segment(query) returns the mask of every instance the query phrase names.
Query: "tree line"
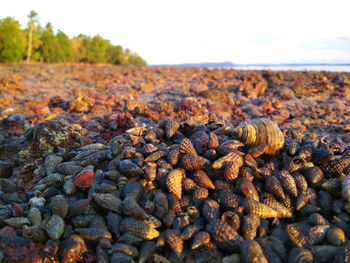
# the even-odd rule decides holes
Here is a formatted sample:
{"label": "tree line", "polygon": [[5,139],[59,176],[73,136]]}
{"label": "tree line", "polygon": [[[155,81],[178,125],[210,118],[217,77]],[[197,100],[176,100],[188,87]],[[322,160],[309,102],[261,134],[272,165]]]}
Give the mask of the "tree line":
{"label": "tree line", "polygon": [[71,39],[63,32],[59,30],[55,33],[51,24],[49,23],[43,28],[38,21],[38,14],[32,10],[28,16],[28,24],[23,30],[20,24],[13,17],[8,17],[0,20],[0,62],[38,61],[49,62],[79,62],[102,63],[110,63],[120,65],[126,65],[130,64],[141,65],[145,65],[146,61],[142,59],[139,55],[121,47],[120,45],[113,45],[109,40],[105,39],[98,35],[92,37],[81,34]]}

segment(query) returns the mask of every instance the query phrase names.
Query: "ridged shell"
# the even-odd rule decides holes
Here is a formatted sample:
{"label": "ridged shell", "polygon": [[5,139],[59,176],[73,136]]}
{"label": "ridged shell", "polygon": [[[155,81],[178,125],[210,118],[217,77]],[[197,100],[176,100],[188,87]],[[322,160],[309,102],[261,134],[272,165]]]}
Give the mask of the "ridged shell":
{"label": "ridged shell", "polygon": [[226,251],[234,252],[238,252],[243,241],[243,238],[231,227],[226,223],[220,219],[214,219],[206,225],[206,231],[209,232],[211,237],[217,246],[222,249]]}
{"label": "ridged shell", "polygon": [[65,226],[65,221],[60,217],[56,215],[52,215],[46,223],[44,227],[50,239],[55,240],[59,240],[60,238],[63,234]]}
{"label": "ridged shell", "polygon": [[235,163],[237,162],[228,161],[225,166],[224,171],[223,173],[226,180],[230,182],[231,181],[235,180],[238,177],[239,173],[239,164]]}
{"label": "ridged shell", "polygon": [[120,230],[123,232],[127,232],[146,240],[151,240],[158,237],[159,236],[159,232],[142,221],[130,217],[126,217],[121,221]]}
{"label": "ridged shell", "polygon": [[179,199],[181,199],[182,195],[182,180],[184,176],[184,172],[183,169],[175,169],[169,173],[166,179],[166,185],[168,189],[169,192],[173,194]]}
{"label": "ridged shell", "polygon": [[256,158],[265,153],[265,151],[271,146],[268,144],[260,144],[262,145],[257,145],[253,147],[250,150],[249,148],[248,154],[252,156],[254,158]]}
{"label": "ridged shell", "polygon": [[[217,200],[225,209],[229,209],[232,210],[238,207],[239,201],[239,196],[235,194],[229,190],[222,190],[220,191],[219,191]],[[256,200],[251,199],[254,201]]]}
{"label": "ridged shell", "polygon": [[261,247],[258,242],[257,242],[253,240],[246,240],[242,243],[241,252],[241,256],[242,262],[247,263],[253,263],[258,262],[263,263],[267,263],[269,262],[266,258]]}
{"label": "ridged shell", "polygon": [[233,162],[237,163],[238,166],[241,167],[243,166],[243,153],[237,150],[238,151],[231,152],[221,157],[215,161],[212,165],[213,168],[215,169],[219,169],[223,167],[226,163],[227,162]]}
{"label": "ridged shell", "polygon": [[191,247],[192,250],[199,248],[201,246],[208,244],[210,241],[210,234],[208,232],[204,231],[199,231],[194,237]]}
{"label": "ridged shell", "polygon": [[29,225],[30,223],[29,219],[26,217],[13,217],[11,218],[5,219],[4,222],[9,225],[15,228],[22,228],[23,225]]}
{"label": "ridged shell", "polygon": [[84,240],[89,241],[97,241],[102,238],[109,239],[113,238],[112,237],[111,233],[106,229],[105,228],[95,227],[90,227],[88,228],[75,228],[75,232],[79,234]]}
{"label": "ridged shell", "polygon": [[180,147],[180,153],[186,154],[197,155],[197,153],[191,141],[187,138],[186,138],[181,142]]}
{"label": "ridged shell", "polygon": [[260,217],[261,218],[273,218],[278,216],[278,212],[268,206],[253,199],[249,198],[245,198],[243,201],[243,206],[247,213],[250,214],[254,214]]}
{"label": "ridged shell", "polygon": [[242,228],[243,236],[246,240],[251,240],[255,239],[257,232],[257,230],[260,225],[260,219],[257,215],[251,214],[249,215],[244,216],[242,224]]}
{"label": "ridged shell", "polygon": [[215,188],[215,187],[212,181],[209,177],[203,170],[199,170],[194,173],[193,178],[194,182],[198,184],[200,186],[209,189],[214,190]]}
{"label": "ridged shell", "polygon": [[284,145],[284,138],[283,134],[277,125],[277,124],[270,120],[265,118],[258,119],[254,119],[248,123],[242,125],[236,128],[234,132],[238,139],[246,145],[250,147],[265,144],[269,144],[269,147],[266,148],[264,152],[265,154],[272,155],[278,152]]}
{"label": "ridged shell", "polygon": [[293,176],[296,186],[298,190],[298,194],[301,194],[302,192],[306,192],[306,191],[308,187],[308,186],[307,182],[305,178],[302,174],[298,173],[293,173]]}
{"label": "ridged shell", "polygon": [[343,245],[343,244],[346,240],[345,234],[343,230],[342,229],[338,227],[334,227],[334,228],[329,229],[326,234],[326,237],[329,244],[335,246],[339,246]]}
{"label": "ridged shell", "polygon": [[323,178],[323,172],[319,167],[315,166],[313,167],[307,168],[305,171],[305,177],[310,184],[316,184],[322,180]]}
{"label": "ridged shell", "polygon": [[151,162],[145,162],[143,168],[144,172],[144,176],[146,180],[150,181],[154,181],[156,178],[157,169],[157,165],[155,163]]}
{"label": "ridged shell", "polygon": [[165,129],[165,133],[168,139],[169,138],[170,138],[175,135],[175,134],[178,130],[180,126],[180,124],[176,121],[170,120],[166,122]]}
{"label": "ridged shell", "polygon": [[232,211],[225,211],[221,216],[222,221],[223,221],[229,224],[234,230],[238,231],[238,230],[240,226],[240,218],[238,214]]}
{"label": "ridged shell", "polygon": [[290,175],[288,171],[284,170],[279,173],[276,173],[276,176],[279,180],[285,192],[290,195],[296,197],[298,193],[296,184],[294,178]]}
{"label": "ridged shell", "polygon": [[180,157],[180,152],[179,148],[175,148],[175,149],[170,150],[168,155],[167,158],[170,164],[174,166],[177,165],[178,162]]}
{"label": "ridged shell", "polygon": [[322,165],[320,165],[320,166],[324,172],[325,177],[340,176],[345,168],[350,164],[350,157],[345,157],[347,158],[343,158],[332,160],[330,160]]}
{"label": "ridged shell", "polygon": [[292,212],[286,207],[276,200],[275,197],[268,193],[264,192],[260,194],[260,201],[264,204],[270,207],[276,211],[277,211],[277,213],[279,218],[289,218],[293,216]]}
{"label": "ridged shell", "polygon": [[75,201],[69,204],[68,209],[68,217],[72,217],[77,216],[85,212],[90,203],[91,199],[82,199]]}
{"label": "ridged shell", "polygon": [[202,213],[204,217],[207,221],[210,221],[215,218],[219,218],[220,212],[220,207],[219,203],[214,200],[208,198],[208,199],[205,200],[202,207]]}
{"label": "ridged shell", "polygon": [[201,170],[205,168],[206,166],[210,164],[209,160],[199,156],[187,154],[186,154],[182,157],[181,162],[181,166],[186,170],[192,171],[197,170]]}
{"label": "ridged shell", "polygon": [[170,231],[167,235],[166,239],[168,244],[172,251],[174,251],[176,253],[181,253],[183,250],[183,241],[174,231]]}
{"label": "ridged shell", "polygon": [[237,185],[236,183],[239,192],[245,197],[248,197],[253,199],[257,201],[259,201],[259,196],[257,191],[253,183],[249,180],[245,178],[240,178],[238,179],[237,180]]}
{"label": "ridged shell", "polygon": [[265,188],[268,192],[272,194],[276,197],[280,199],[284,199],[285,197],[285,195],[281,184],[277,177],[273,176],[266,176],[265,179]]}
{"label": "ridged shell", "polygon": [[126,244],[120,243],[115,243],[112,247],[111,249],[111,253],[121,252],[131,257],[132,258],[136,258],[138,255],[138,251],[136,247]]}
{"label": "ridged shell", "polygon": [[211,149],[217,149],[215,148],[219,147],[219,139],[217,135],[211,132],[210,134],[209,132],[209,138],[208,147]]}
{"label": "ridged shell", "polygon": [[166,155],[167,154],[163,151],[157,151],[155,152],[154,152],[147,156],[144,160],[144,162],[154,162]]}
{"label": "ridged shell", "polygon": [[22,233],[23,237],[29,238],[33,240],[35,242],[45,242],[47,238],[45,232],[41,227],[37,226],[30,226],[24,225],[22,229]]}

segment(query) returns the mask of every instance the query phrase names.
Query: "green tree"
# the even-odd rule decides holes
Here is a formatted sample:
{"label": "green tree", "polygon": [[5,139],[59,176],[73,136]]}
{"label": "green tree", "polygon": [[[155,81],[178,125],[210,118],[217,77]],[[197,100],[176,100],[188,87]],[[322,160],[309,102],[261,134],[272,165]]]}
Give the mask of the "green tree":
{"label": "green tree", "polygon": [[128,58],[130,64],[139,65],[137,66],[142,66],[146,65],[146,61],[142,59],[139,55],[135,53],[131,53],[129,56],[129,60]]}
{"label": "green tree", "polygon": [[10,17],[0,20],[0,61],[5,62],[14,62],[23,60],[23,55],[25,44],[25,40],[24,35],[20,28],[20,24],[12,18]]}
{"label": "green tree", "polygon": [[59,42],[55,35],[53,31],[52,26],[49,22],[45,28],[45,29],[42,33],[41,39],[42,43],[41,48],[40,46],[40,51],[42,58],[45,62],[59,62],[62,58],[63,56],[61,50],[60,52],[60,47]]}
{"label": "green tree", "polygon": [[97,35],[92,38],[93,39],[89,39],[83,44],[86,45],[86,57],[88,62],[97,63],[105,63],[106,61],[106,51],[110,43],[109,40],[104,40],[101,36]]}
{"label": "green tree", "polygon": [[74,36],[72,40],[73,56],[73,60],[76,62],[85,62],[87,61],[86,50],[87,43],[91,38],[87,36],[80,34],[79,36],[75,37]]}
{"label": "green tree", "polygon": [[106,50],[106,61],[109,63],[120,65],[123,53],[123,48],[119,45],[115,46],[115,45],[110,44]]}
{"label": "green tree", "polygon": [[40,37],[40,26],[37,18],[38,14],[38,13],[32,10],[29,14],[28,17],[29,19],[27,31],[27,49],[26,60],[28,64],[31,60],[34,52],[34,59],[37,59],[38,55],[39,54],[35,53],[41,44]]}
{"label": "green tree", "polygon": [[59,45],[60,53],[59,51],[60,61],[72,61],[73,59],[73,49],[71,40],[69,39],[67,35],[62,32],[63,31],[58,30],[58,32],[56,35],[57,40]]}

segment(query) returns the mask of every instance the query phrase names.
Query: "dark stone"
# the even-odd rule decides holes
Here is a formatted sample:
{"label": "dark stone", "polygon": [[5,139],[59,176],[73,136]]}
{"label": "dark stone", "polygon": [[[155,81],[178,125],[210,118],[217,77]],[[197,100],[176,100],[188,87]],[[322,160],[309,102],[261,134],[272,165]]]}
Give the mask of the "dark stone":
{"label": "dark stone", "polygon": [[10,163],[2,161],[0,161],[0,178],[7,178],[11,176],[12,176],[13,170],[12,165]]}

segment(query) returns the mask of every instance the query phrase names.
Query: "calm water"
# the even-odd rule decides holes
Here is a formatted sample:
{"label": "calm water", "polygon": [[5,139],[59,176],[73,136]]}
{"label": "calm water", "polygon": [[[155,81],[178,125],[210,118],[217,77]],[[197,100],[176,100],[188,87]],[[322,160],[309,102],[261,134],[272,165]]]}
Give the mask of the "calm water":
{"label": "calm water", "polygon": [[344,72],[350,72],[350,64],[348,65],[240,65],[229,67],[226,68],[230,68],[234,69],[255,70],[268,70],[266,69],[275,70],[283,70],[304,71],[323,71]]}

